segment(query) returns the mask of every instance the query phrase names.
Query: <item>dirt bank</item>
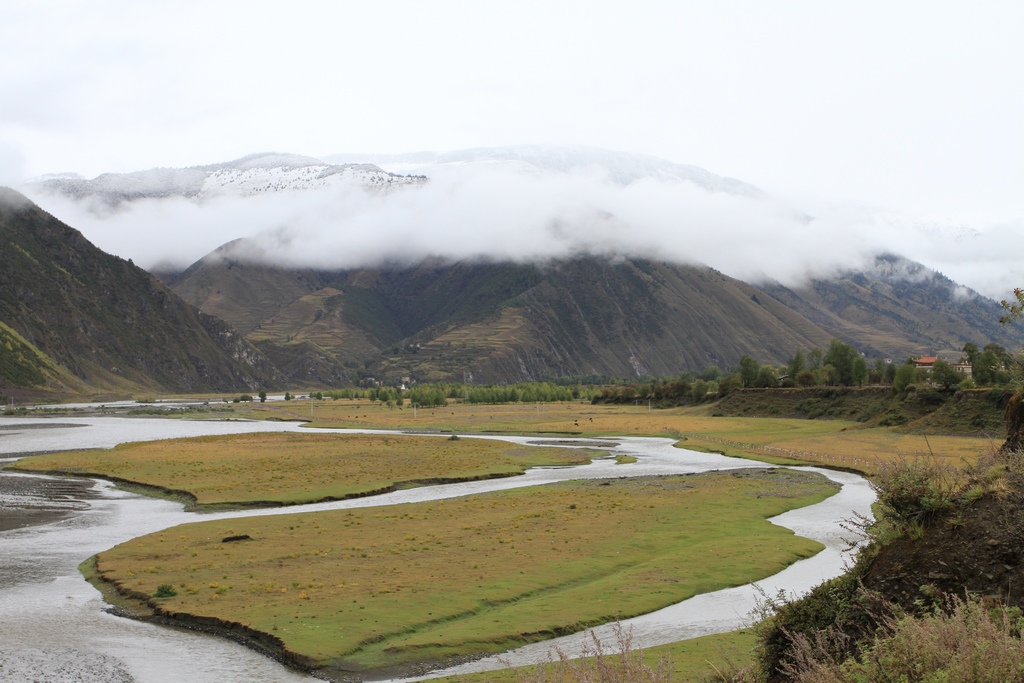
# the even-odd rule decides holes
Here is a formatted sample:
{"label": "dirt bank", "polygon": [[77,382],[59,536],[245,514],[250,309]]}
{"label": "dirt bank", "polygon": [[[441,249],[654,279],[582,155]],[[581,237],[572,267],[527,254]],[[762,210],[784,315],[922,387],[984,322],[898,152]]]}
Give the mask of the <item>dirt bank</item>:
{"label": "dirt bank", "polygon": [[1024,481],[1017,479],[1011,488],[986,495],[968,507],[926,527],[919,537],[905,536],[886,545],[870,565],[862,579],[864,586],[908,611],[915,611],[941,593],[962,596],[972,594],[991,598],[1002,604],[1024,607]]}

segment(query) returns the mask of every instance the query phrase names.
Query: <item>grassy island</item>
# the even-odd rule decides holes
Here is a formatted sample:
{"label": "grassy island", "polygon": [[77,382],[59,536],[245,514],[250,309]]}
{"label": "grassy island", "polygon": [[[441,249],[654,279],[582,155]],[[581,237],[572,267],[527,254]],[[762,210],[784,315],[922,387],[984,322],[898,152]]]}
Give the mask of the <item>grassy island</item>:
{"label": "grassy island", "polygon": [[298,504],[366,495],[399,487],[517,475],[537,465],[574,465],[587,463],[596,452],[576,449],[526,446],[495,440],[393,435],[258,433],[122,444],[113,449],[70,452],[35,456],[13,463],[11,469],[93,475],[141,484],[184,496],[201,508],[221,505]]}
{"label": "grassy island", "polygon": [[766,517],[822,500],[836,491],[835,485],[817,474],[784,470],[751,470],[728,473],[573,482],[499,492],[435,502],[187,524],[130,541],[97,556],[97,569],[103,579],[165,614],[237,625],[272,636],[280,650],[327,671],[362,671],[443,661],[451,657],[496,652],[519,644],[658,609],[693,595],[762,578],[820,550],[820,545],[766,521]]}

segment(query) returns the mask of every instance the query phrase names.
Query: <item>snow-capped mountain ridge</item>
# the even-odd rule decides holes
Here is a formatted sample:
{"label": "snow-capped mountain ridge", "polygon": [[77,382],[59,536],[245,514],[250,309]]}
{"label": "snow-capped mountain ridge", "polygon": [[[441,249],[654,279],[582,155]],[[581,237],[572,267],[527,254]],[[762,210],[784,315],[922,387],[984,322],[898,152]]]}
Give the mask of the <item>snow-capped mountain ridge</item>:
{"label": "snow-capped mountain ridge", "polygon": [[374,165],[362,163],[330,164],[316,158],[289,154],[264,153],[246,156],[233,161],[189,168],[160,168],[128,173],[107,173],[90,180],[70,175],[40,178],[25,184],[27,190],[34,193],[63,195],[75,199],[96,197],[112,208],[122,203],[143,199],[157,199],[180,197],[199,201],[227,194],[247,196],[270,192],[297,191],[335,187],[359,187],[377,189],[420,184],[426,180],[421,176],[407,176],[390,173]]}
{"label": "snow-capped mountain ridge", "polygon": [[691,183],[708,191],[755,197],[764,195],[758,188],[738,180],[717,175],[697,166],[679,164],[652,156],[585,147],[562,147],[533,145],[391,155],[365,154],[342,154],[319,158],[286,153],[257,153],[226,162],[183,168],[159,168],[127,173],[106,173],[89,180],[70,173],[41,177],[22,186],[30,194],[63,196],[73,199],[96,198],[110,208],[136,200],[181,197],[199,201],[225,195],[250,196],[270,193],[359,186],[369,189],[395,188],[423,184],[428,176],[456,169],[502,170],[523,175],[555,175],[576,172],[597,172],[615,184],[624,185],[646,179],[659,181]]}
{"label": "snow-capped mountain ridge", "polygon": [[[789,284],[867,263],[878,253],[903,253],[993,298],[1003,298],[1019,284],[1009,244],[1016,244],[1014,225],[979,230],[963,224],[911,215],[861,203],[775,198],[744,182],[647,155],[592,148],[531,145],[403,154],[340,154],[320,158],[284,153],[259,153],[224,162],[186,168],[158,168],[131,173],[108,173],[89,180],[69,174],[39,178],[21,188],[45,209],[75,225],[92,225],[104,248],[148,265],[170,263],[183,267],[229,239],[265,233],[277,246],[270,252],[281,261],[350,266],[430,256],[539,261],[585,253],[653,257],[676,263],[701,262],[746,281],[776,280]],[[191,240],[178,239],[185,229],[192,233]],[[895,268],[892,276],[914,277]]]}

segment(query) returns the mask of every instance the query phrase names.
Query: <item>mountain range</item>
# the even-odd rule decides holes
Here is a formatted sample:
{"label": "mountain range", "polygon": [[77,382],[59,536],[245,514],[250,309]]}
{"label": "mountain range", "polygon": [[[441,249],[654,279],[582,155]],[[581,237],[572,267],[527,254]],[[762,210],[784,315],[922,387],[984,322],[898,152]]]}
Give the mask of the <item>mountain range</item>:
{"label": "mountain range", "polygon": [[[342,385],[372,378],[397,383],[404,379],[506,382],[559,378],[668,376],[709,367],[732,368],[746,354],[764,363],[782,364],[794,351],[826,346],[833,337],[851,343],[870,359],[932,354],[956,356],[966,342],[1019,348],[1024,339],[1016,329],[1000,326],[998,304],[904,257],[882,253],[864,267],[794,285],[769,281],[750,284],[705,266],[630,255],[586,254],[528,262],[497,258],[423,257],[339,268],[275,264],[251,238],[230,241],[183,270],[159,273],[169,289],[129,263],[97,251],[71,229],[36,208],[5,211],[5,261],[11,282],[53,281],[33,292],[33,307],[16,295],[1,301],[0,322],[58,367],[86,384],[112,386],[122,383],[173,390]],[[37,180],[26,187],[40,202],[52,195],[111,206],[177,196],[199,204],[227,193],[241,196],[268,193],[290,198],[340,185],[401,193],[430,183],[431,167],[506,166],[519,172],[556,174],[579,168],[600,168],[612,182],[627,185],[645,178],[696,185],[711,192],[759,198],[758,188],[693,167],[647,157],[594,150],[532,147],[415,155],[312,158],[278,154],[256,155],[225,164],[101,176],[92,180],[63,177]],[[87,273],[63,276],[73,251],[80,262]],[[65,235],[47,246],[31,241],[38,231]],[[66,289],[69,281],[91,285],[77,290],[71,307]],[[203,363],[181,361],[200,349]],[[151,321],[146,314],[167,309],[175,311]],[[149,299],[126,306],[145,291]],[[81,330],[107,330],[84,338]]]}
{"label": "mountain range", "polygon": [[753,286],[706,267],[681,265],[647,260],[586,257],[540,264],[431,261],[413,265],[329,271],[285,269],[231,257],[242,246],[233,242],[171,279],[172,289],[199,308],[229,322],[272,359],[307,357],[307,379],[314,380],[326,359],[336,359],[350,381],[362,376],[486,382],[510,382],[572,376],[628,377],[673,375],[714,365],[727,369],[748,354],[765,363],[783,364],[795,351],[827,346],[833,336],[848,341],[870,358],[897,358],[934,353],[957,355],[966,342],[995,343],[1014,348],[1022,342],[1018,332],[998,325],[998,305],[915,263],[893,256],[880,256],[872,269],[792,288],[776,284]]}
{"label": "mountain range", "polygon": [[400,154],[336,154],[324,156],[324,161],[335,164],[371,164],[385,166],[398,172],[421,176],[434,173],[440,168],[466,166],[496,166],[527,173],[562,174],[577,171],[596,170],[615,183],[625,185],[643,179],[654,179],[678,182],[690,182],[708,191],[757,196],[764,194],[759,188],[739,180],[718,175],[698,166],[674,163],[655,156],[578,146],[519,145],[521,146],[478,148],[445,152],[424,152]]}

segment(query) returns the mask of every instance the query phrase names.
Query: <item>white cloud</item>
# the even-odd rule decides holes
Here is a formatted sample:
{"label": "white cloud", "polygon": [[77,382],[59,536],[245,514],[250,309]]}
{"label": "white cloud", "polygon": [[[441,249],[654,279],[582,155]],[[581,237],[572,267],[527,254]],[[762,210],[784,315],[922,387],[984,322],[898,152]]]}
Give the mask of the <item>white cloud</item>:
{"label": "white cloud", "polygon": [[770,191],[856,198],[918,212],[931,211],[989,222],[1022,218],[1024,89],[1014,87],[1023,58],[1024,3],[990,2],[938,6],[926,0],[768,3],[745,0],[671,3],[655,0],[625,3],[523,0],[514,4],[400,0],[384,3],[298,3],[286,10],[268,0],[158,3],[99,0],[88,3],[37,0],[0,3],[0,137],[19,141],[33,175],[69,170],[89,175],[150,167],[198,164],[269,148],[319,155],[343,150],[392,152],[517,144],[578,144],[642,151],[744,179]]}
{"label": "white cloud", "polygon": [[14,186],[25,180],[26,172],[26,160],[19,147],[0,141],[0,185]]}
{"label": "white cloud", "polygon": [[912,222],[859,209],[824,207],[812,217],[770,198],[709,191],[688,182],[645,179],[622,186],[595,170],[567,173],[522,173],[506,165],[439,166],[427,184],[374,193],[357,186],[253,196],[221,196],[200,202],[181,198],[127,202],[115,210],[49,197],[36,197],[45,208],[83,232],[100,247],[149,267],[172,264],[181,269],[228,241],[249,237],[248,256],[291,266],[349,268],[395,261],[412,262],[425,258],[543,261],[585,254],[645,257],[679,263],[705,264],[748,282],[771,278],[788,284],[864,265],[869,257],[884,252],[901,254],[942,270],[952,278],[996,296],[1013,262],[1015,251],[992,252],[980,270],[942,268],[957,263],[957,256],[977,258],[1002,236],[999,231],[954,242],[928,234]]}

